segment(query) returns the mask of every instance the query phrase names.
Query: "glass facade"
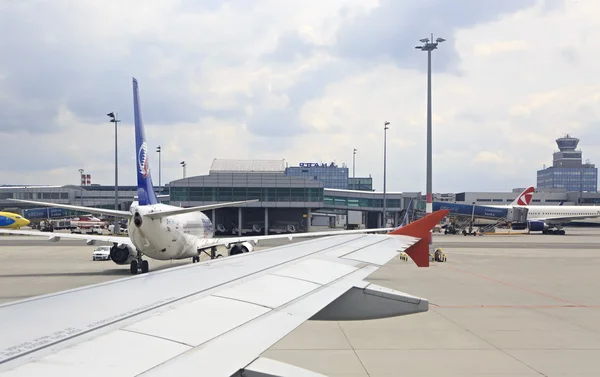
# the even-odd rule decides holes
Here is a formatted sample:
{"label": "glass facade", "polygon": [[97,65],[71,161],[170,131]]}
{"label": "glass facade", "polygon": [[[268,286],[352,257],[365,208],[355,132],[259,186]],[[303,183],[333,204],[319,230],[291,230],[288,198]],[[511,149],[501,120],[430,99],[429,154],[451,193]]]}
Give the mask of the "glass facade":
{"label": "glass facade", "polygon": [[568,191],[577,191],[596,192],[597,190],[598,173],[597,168],[584,167],[578,168],[557,168],[551,167],[537,172],[537,188],[564,188]]}
{"label": "glass facade", "polygon": [[323,189],[307,187],[302,188],[278,187],[171,187],[170,200],[174,202],[182,201],[219,202],[237,201],[257,199],[264,202],[319,202],[323,201]]}
{"label": "glass facade", "polygon": [[348,180],[348,189],[351,190],[369,191],[373,191],[373,181],[371,177],[366,178],[360,177],[362,178],[353,178],[349,177]]}
{"label": "glass facade", "polygon": [[563,188],[567,191],[574,191],[597,192],[597,169],[594,164],[586,163],[582,163],[582,152],[576,149],[580,140],[578,139],[567,134],[566,136],[555,140],[560,151],[553,154],[553,166],[537,171],[537,188]]}
{"label": "glass facade", "polygon": [[[324,200],[323,199],[325,207],[330,206],[364,207],[383,208],[383,199],[365,198],[353,198],[349,197],[329,196],[325,195]],[[401,199],[388,199],[386,200],[387,208],[402,208]]]}
{"label": "glass facade", "polygon": [[326,164],[321,165],[319,164],[305,164],[308,166],[287,167],[285,171],[285,175],[320,181],[323,183],[325,188],[344,189],[348,189],[348,181],[349,169],[346,167],[339,167],[333,164],[328,165]]}

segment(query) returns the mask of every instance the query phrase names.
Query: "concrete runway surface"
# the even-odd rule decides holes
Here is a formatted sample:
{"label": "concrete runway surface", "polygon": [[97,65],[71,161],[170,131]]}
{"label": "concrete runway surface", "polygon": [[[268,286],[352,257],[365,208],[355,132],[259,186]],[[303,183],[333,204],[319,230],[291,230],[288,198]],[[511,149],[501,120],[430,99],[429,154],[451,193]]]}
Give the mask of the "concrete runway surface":
{"label": "concrete runway surface", "polygon": [[[448,254],[447,263],[437,263],[426,269],[417,268],[412,262],[393,260],[369,278],[374,283],[430,299],[430,309],[427,313],[390,319],[354,322],[307,322],[265,352],[266,356],[335,377],[452,376],[600,376],[600,229],[569,229],[566,236],[542,235],[481,236],[435,235],[433,243]],[[128,267],[116,265],[108,261],[91,261],[91,254],[96,246],[85,246],[82,241],[63,241],[52,243],[25,237],[3,236],[0,240],[0,303],[128,276]],[[150,260],[151,270],[189,263],[189,261],[163,262]],[[283,240],[259,243],[261,248],[287,243]]]}

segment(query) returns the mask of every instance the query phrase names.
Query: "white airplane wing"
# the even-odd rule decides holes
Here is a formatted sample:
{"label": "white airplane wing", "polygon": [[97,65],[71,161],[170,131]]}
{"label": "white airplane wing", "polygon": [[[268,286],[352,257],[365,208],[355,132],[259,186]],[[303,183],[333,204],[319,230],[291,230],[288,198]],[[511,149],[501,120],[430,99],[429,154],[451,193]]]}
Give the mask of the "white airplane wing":
{"label": "white airplane wing", "polygon": [[307,320],[362,320],[412,314],[428,310],[428,300],[366,282],[367,277],[402,251],[406,251],[419,266],[429,264],[428,251],[431,228],[449,212],[439,211],[386,235],[345,235],[318,239],[236,256],[168,269],[2,305],[0,309],[0,322],[3,330],[0,339],[0,372],[5,376],[63,375],[68,376],[243,376],[318,376],[302,369],[259,357],[263,352]]}
{"label": "white airplane wing", "polygon": [[98,241],[103,242],[116,243],[120,245],[126,244],[135,247],[129,237],[111,235],[111,236],[100,235],[80,234],[45,232],[29,230],[20,230],[0,229],[0,234],[10,234],[19,235],[36,236],[48,238],[48,241],[57,242],[63,238],[68,239],[75,239],[84,240],[91,245]]}
{"label": "white airplane wing", "polygon": [[101,214],[110,216],[123,217],[130,217],[131,213],[128,211],[124,211],[109,209],[89,207],[72,205],[34,201],[29,200],[13,199],[8,199],[6,200],[18,202],[38,205],[50,207],[61,208],[84,212],[97,214]]}
{"label": "white airplane wing", "polygon": [[246,242],[251,242],[255,244],[262,240],[287,238],[289,240],[296,238],[301,238],[318,237],[357,234],[387,232],[394,230],[395,228],[372,228],[368,229],[347,230],[314,232],[292,233],[287,234],[261,235],[237,237],[209,238],[197,239],[199,249],[206,248],[213,246],[228,246],[235,243]]}

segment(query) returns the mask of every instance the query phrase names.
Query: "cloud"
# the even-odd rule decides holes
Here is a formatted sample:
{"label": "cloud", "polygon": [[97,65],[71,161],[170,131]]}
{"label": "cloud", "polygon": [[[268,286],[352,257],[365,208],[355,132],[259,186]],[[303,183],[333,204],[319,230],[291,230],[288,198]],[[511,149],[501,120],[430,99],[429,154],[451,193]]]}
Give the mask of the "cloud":
{"label": "cloud", "polygon": [[[357,148],[357,176],[372,174],[376,188],[383,188],[383,122],[391,121],[387,136],[388,190],[423,191],[425,187],[426,93],[426,56],[413,47],[431,32],[447,39],[433,54],[433,171],[434,191],[503,190],[535,184],[535,170],[550,164],[556,138],[567,132],[581,138],[584,157],[599,164],[600,154],[598,129],[600,81],[593,75],[600,45],[600,29],[595,18],[600,6],[594,2],[514,0],[481,2],[477,0],[402,2],[387,0],[305,1],[300,5],[273,0],[235,1],[83,0],[25,0],[0,3],[0,46],[5,53],[0,55],[0,137],[3,147],[2,183],[53,184],[77,183],[78,168],[84,168],[96,183],[113,184],[114,130],[105,113],[119,112],[119,182],[134,184],[135,155],[133,138],[131,76],[136,76],[140,83],[143,114],[150,146],[162,145],[163,183],[181,177],[180,161],[186,160],[188,176],[207,173],[213,158],[285,158],[290,165],[308,160],[351,162],[353,148]],[[157,172],[157,154],[151,153],[152,171]]]}
{"label": "cloud", "polygon": [[430,0],[415,2],[403,2],[391,0],[382,0],[377,8],[366,9],[361,13],[345,19],[337,34],[337,42],[334,48],[335,53],[348,58],[363,60],[390,60],[399,67],[422,70],[426,69],[423,56],[417,53],[414,48],[422,38],[430,38],[430,32],[435,32],[433,38],[442,37],[450,42],[442,46],[436,52],[436,68],[441,71],[455,70],[459,60],[459,56],[453,41],[456,31],[462,29],[491,21],[520,10],[530,8],[535,2],[531,0],[510,0],[486,2],[475,0],[448,1],[440,0]]}

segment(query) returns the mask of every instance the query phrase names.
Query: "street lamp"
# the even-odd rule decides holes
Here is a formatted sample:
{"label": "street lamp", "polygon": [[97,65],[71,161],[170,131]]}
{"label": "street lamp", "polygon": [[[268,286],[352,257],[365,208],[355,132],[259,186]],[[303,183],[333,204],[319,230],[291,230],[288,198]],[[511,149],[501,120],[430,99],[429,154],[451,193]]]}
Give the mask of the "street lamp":
{"label": "street lamp", "polygon": [[161,146],[158,146],[156,149],[157,154],[158,152],[159,160],[159,196],[162,191],[161,186]]}
{"label": "street lamp", "polygon": [[[114,123],[115,127],[115,210],[119,210],[118,197],[118,139],[117,126],[120,121],[118,118],[118,113],[115,115],[112,111],[106,115],[111,118],[110,122]],[[115,223],[113,231],[114,234],[118,234],[119,228],[119,224],[118,219],[119,218],[115,217]]]}
{"label": "street lamp", "polygon": [[84,185],[83,181],[83,177],[84,169],[79,169],[80,177],[80,185],[81,189],[80,192],[80,196],[81,206],[83,206],[84,205],[83,200],[83,190],[82,186]]}
{"label": "street lamp", "polygon": [[183,178],[187,177],[186,176],[186,163],[185,161],[181,161],[180,164],[182,166],[183,170]]}
{"label": "street lamp", "polygon": [[433,34],[431,34],[431,39],[427,38],[420,39],[423,45],[414,47],[428,53],[428,64],[427,87],[427,171],[426,194],[426,214],[432,213],[432,155],[432,116],[431,93],[431,52],[437,48],[438,44],[446,40],[442,38],[437,38],[434,42]]}
{"label": "street lamp", "polygon": [[388,125],[391,123],[387,121],[384,124],[384,173],[383,194],[383,222],[382,227],[386,227],[387,222],[386,217],[386,211],[387,203],[386,198],[387,200],[386,193],[386,155],[387,157],[386,148],[387,140],[386,138],[387,134],[387,130],[389,129]]}
{"label": "street lamp", "polygon": [[353,177],[354,185],[356,185],[355,178],[355,158],[357,150],[355,147],[353,150]]}

